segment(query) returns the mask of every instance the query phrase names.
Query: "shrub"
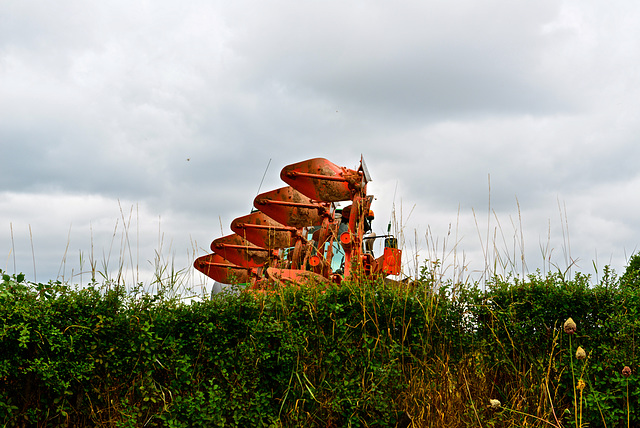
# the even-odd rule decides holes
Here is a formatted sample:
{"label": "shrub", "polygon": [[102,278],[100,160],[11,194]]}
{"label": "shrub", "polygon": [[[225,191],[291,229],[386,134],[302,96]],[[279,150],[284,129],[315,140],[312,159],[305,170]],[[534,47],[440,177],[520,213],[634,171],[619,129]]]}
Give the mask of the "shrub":
{"label": "shrub", "polygon": [[[25,281],[24,275],[2,275],[0,294],[0,420],[6,426],[331,426],[376,427],[399,426],[526,426],[573,425],[579,412],[581,421],[591,426],[637,424],[639,420],[635,335],[640,304],[640,290],[615,283],[590,284],[590,278],[579,274],[573,279],[536,273],[525,280],[495,279],[485,288],[445,283],[436,290],[427,276],[411,285],[356,281],[320,290],[313,287],[293,287],[266,294],[228,293],[188,304],[154,296],[129,294],[114,286],[74,289],[55,282],[36,284]],[[569,316],[577,323],[576,333],[568,337],[561,327]],[[578,345],[585,351],[585,359],[574,359]]]}
{"label": "shrub", "polygon": [[640,253],[635,253],[629,260],[629,264],[626,268],[625,272],[620,278],[620,284],[625,287],[631,287],[636,288],[640,287]]}

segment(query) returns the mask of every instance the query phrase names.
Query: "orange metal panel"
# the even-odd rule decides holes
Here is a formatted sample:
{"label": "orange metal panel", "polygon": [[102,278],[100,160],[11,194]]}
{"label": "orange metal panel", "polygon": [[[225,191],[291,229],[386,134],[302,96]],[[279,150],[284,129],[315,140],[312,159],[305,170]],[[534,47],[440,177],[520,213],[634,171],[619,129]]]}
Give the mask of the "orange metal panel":
{"label": "orange metal panel", "polygon": [[323,216],[329,215],[329,206],[313,202],[306,196],[291,187],[288,186],[260,194],[254,200],[254,206],[261,211],[276,221],[284,225],[299,228],[311,226],[318,226],[322,224]]}
{"label": "orange metal panel", "polygon": [[231,263],[218,254],[209,254],[197,258],[194,263],[194,267],[199,271],[216,281],[227,284],[237,284],[249,282],[249,270]]}
{"label": "orange metal panel", "polygon": [[396,248],[385,247],[383,257],[383,263],[382,270],[385,275],[399,275],[401,268],[401,261],[402,251]]}
{"label": "orange metal panel", "polygon": [[286,248],[294,246],[296,236],[299,230],[294,227],[284,225],[276,221],[261,211],[256,211],[248,215],[237,218],[231,223],[231,230],[248,241],[256,245],[270,250],[275,249]]}
{"label": "orange metal panel", "polygon": [[233,234],[224,236],[213,241],[210,249],[232,263],[245,268],[256,268],[264,266],[269,259],[271,254],[269,250],[254,245],[237,234]]}
{"label": "orange metal panel", "polygon": [[291,269],[286,269],[268,268],[267,271],[268,278],[273,281],[282,285],[298,285],[314,283],[318,285],[331,283],[328,279],[319,274],[307,270]]}
{"label": "orange metal panel", "polygon": [[315,158],[285,166],[281,172],[281,179],[303,194],[316,201],[330,202],[347,201],[352,199],[354,194],[362,191],[366,185],[363,174],[357,171],[338,166],[323,158]]}

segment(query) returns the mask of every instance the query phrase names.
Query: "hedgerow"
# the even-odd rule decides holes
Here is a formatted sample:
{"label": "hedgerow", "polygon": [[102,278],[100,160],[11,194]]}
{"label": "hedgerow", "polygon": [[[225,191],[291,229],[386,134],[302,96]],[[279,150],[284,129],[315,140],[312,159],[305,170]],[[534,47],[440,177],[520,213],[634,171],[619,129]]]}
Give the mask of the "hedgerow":
{"label": "hedgerow", "polygon": [[[631,273],[620,282],[610,271],[600,283],[592,284],[589,277],[578,274],[570,280],[559,274],[531,275],[527,278],[495,278],[486,285],[438,285],[424,273],[412,284],[390,284],[383,281],[353,281],[326,288],[302,285],[260,294],[253,292],[231,292],[188,303],[173,299],[130,293],[112,283],[77,289],[57,282],[37,284],[26,281],[24,275],[2,275],[0,291],[0,422],[5,426],[165,426],[169,427],[254,426],[382,427],[405,426],[580,426],[634,426],[640,422],[637,370],[640,357],[635,351],[635,331],[639,324],[640,292]],[[563,325],[569,317],[578,325],[575,334],[564,333]],[[585,350],[586,359],[575,353],[578,346]],[[630,377],[622,374],[624,366],[631,367]]]}

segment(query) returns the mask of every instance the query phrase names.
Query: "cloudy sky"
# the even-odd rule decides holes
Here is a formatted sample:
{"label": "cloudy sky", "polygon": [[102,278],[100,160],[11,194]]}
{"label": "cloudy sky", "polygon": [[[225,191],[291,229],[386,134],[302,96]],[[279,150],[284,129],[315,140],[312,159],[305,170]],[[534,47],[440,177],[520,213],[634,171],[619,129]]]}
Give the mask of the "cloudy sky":
{"label": "cloudy sky", "polygon": [[[285,165],[312,157],[322,157],[354,169],[363,153],[373,179],[368,192],[374,194],[375,227],[380,234],[393,218],[404,242],[406,274],[413,275],[425,259],[442,258],[448,274],[481,277],[486,267],[505,266],[507,271],[566,270],[594,273],[608,263],[620,273],[630,255],[640,248],[640,67],[640,2],[471,0],[451,1],[233,1],[57,1],[4,0],[0,9],[0,270],[26,273],[30,280],[60,279],[86,282],[91,259],[101,271],[122,270],[130,283],[150,277],[156,258],[188,270],[194,257],[205,254],[212,239],[228,233],[231,220],[249,212],[255,194],[282,186],[278,172]],[[204,279],[194,274],[190,283],[200,287]]]}

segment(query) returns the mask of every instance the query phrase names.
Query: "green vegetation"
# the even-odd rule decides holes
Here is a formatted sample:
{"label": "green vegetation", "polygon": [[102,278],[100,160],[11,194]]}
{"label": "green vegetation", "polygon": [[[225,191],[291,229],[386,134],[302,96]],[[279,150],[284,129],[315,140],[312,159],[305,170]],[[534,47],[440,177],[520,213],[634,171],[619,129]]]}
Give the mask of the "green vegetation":
{"label": "green vegetation", "polygon": [[[482,287],[449,283],[436,285],[432,262],[427,262],[416,281],[410,284],[352,282],[328,288],[290,288],[267,294],[223,293],[209,300],[184,303],[174,298],[132,292],[110,282],[75,289],[59,282],[39,284],[26,281],[24,275],[3,275],[0,290],[0,423],[4,426],[124,426],[209,427],[215,426],[334,427],[455,427],[459,426],[518,427],[638,426],[640,422],[640,394],[635,336],[640,308],[640,258],[636,254],[621,279],[607,269],[597,285],[580,273],[569,279],[560,274],[533,274],[527,278],[495,277]],[[575,331],[564,323],[570,318],[575,322]]]}

